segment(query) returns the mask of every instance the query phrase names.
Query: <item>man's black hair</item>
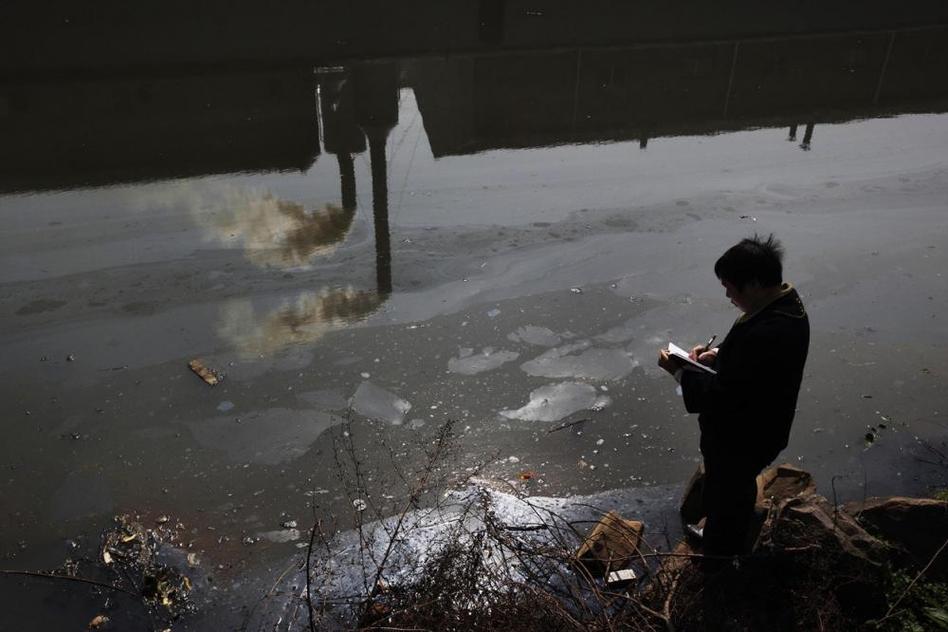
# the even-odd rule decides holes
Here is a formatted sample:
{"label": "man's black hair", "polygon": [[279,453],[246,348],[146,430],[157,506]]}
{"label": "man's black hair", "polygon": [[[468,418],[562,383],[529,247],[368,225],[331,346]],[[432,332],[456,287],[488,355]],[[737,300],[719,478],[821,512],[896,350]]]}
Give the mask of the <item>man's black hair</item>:
{"label": "man's black hair", "polygon": [[730,282],[741,292],[749,282],[757,281],[762,287],[774,287],[782,284],[782,268],[783,248],[780,242],[771,234],[765,239],[755,234],[753,238],[746,238],[730,248],[715,262],[714,271],[719,279]]}

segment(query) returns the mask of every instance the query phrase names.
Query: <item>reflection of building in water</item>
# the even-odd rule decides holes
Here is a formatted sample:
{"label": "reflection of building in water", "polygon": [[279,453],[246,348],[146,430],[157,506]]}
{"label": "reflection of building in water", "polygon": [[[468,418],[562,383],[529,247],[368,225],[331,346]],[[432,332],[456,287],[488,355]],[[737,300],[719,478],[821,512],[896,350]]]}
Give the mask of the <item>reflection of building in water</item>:
{"label": "reflection of building in water", "polygon": [[154,72],[142,77],[119,77],[22,80],[0,84],[0,192],[59,189],[156,180],[234,172],[307,170],[319,154],[319,131],[315,108],[315,82],[310,68],[253,72],[189,74]]}
{"label": "reflection of building in water", "polygon": [[74,79],[51,81],[18,80],[0,85],[0,192],[56,189],[229,172],[308,169],[319,154],[316,88],[318,81],[325,147],[339,162],[343,210],[356,207],[356,186],[352,157],[366,150],[366,135],[373,169],[373,209],[380,252],[389,247],[384,141],[397,119],[398,87],[412,86],[435,157],[509,147],[529,147],[578,142],[637,140],[642,148],[656,138],[786,125],[788,121],[823,123],[912,111],[943,111],[948,93],[948,27],[903,30],[615,47],[568,49],[355,63],[346,70],[314,75],[311,69],[189,75],[153,73],[148,78]]}
{"label": "reflection of building in water", "polygon": [[[869,33],[820,35],[611,48],[545,51],[415,60],[405,65],[408,82],[414,89],[434,156],[438,157],[501,148],[530,147],[568,143],[638,139],[641,147],[658,137],[712,133],[757,127],[782,127],[787,120],[833,122],[910,111],[945,111],[948,94],[948,27]],[[804,148],[809,147],[813,131],[811,122]],[[795,125],[789,132],[792,139],[796,137]]]}
{"label": "reflection of building in water", "polygon": [[366,318],[378,309],[387,298],[377,293],[359,290],[351,288],[303,292],[296,299],[264,314],[258,314],[250,300],[238,300],[224,305],[218,332],[220,336],[234,346],[243,357],[250,357],[271,354],[288,346],[313,343],[331,331],[343,328]]}

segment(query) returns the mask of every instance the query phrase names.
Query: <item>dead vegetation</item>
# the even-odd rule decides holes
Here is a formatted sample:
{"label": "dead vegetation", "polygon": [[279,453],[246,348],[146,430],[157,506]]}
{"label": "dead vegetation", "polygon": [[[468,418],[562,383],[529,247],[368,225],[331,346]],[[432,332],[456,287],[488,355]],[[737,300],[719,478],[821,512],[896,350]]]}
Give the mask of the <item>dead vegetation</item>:
{"label": "dead vegetation", "polygon": [[[943,628],[902,626],[908,620],[935,626],[944,612],[929,601],[905,600],[910,594],[943,594],[937,575],[923,576],[922,569],[893,567],[896,548],[867,532],[854,515],[844,513],[815,492],[808,474],[794,468],[782,469],[770,482],[763,508],[767,514],[753,555],[713,560],[682,541],[673,551],[654,549],[640,536],[632,549],[610,546],[590,557],[587,540],[597,521],[571,519],[560,510],[524,498],[514,499],[521,511],[509,523],[510,507],[498,508],[509,497],[465,480],[463,490],[441,496],[442,489],[459,487],[443,464],[453,456],[453,426],[447,423],[426,443],[424,465],[415,472],[400,472],[393,454],[393,478],[406,488],[398,511],[386,513],[367,493],[367,472],[353,444],[350,426],[340,430],[337,457],[340,478],[354,505],[352,531],[329,529],[321,521],[313,528],[303,600],[309,629],[408,630],[635,630],[668,632],[674,630],[906,630]],[[634,568],[637,579],[624,585],[606,583],[605,574],[618,568]],[[605,520],[611,539],[629,536],[611,521]],[[917,579],[913,587],[898,579],[907,574]]]}

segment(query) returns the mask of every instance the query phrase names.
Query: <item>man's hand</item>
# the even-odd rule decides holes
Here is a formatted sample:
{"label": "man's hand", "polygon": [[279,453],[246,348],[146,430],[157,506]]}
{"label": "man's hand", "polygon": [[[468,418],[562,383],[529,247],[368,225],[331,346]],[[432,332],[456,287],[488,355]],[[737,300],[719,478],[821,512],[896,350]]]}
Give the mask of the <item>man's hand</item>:
{"label": "man's hand", "polygon": [[702,345],[694,346],[689,355],[692,360],[697,362],[706,366],[712,366],[717,354],[717,349],[709,349]]}
{"label": "man's hand", "polygon": [[683,361],[676,357],[670,355],[666,349],[660,349],[659,354],[658,365],[672,375],[682,366]]}

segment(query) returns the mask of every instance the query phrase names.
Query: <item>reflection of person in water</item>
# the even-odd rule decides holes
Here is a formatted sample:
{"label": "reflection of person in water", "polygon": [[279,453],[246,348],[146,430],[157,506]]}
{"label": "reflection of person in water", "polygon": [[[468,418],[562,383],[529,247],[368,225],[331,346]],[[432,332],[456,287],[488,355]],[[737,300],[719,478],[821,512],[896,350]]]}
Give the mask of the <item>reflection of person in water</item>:
{"label": "reflection of person in water", "polygon": [[757,494],[756,477],[787,445],[809,343],[809,321],[802,302],[794,288],[782,280],[782,248],[772,235],[766,239],[745,239],[725,252],[715,264],[714,269],[732,303],[743,312],[718,349],[695,347],[691,353],[693,359],[714,369],[716,374],[684,368],[684,363],[661,351],[658,364],[680,381],[685,406],[689,413],[698,413],[701,432],[700,446],[704,461],[705,474],[701,512],[706,518],[703,534],[704,552],[718,554],[737,554],[745,549]]}

